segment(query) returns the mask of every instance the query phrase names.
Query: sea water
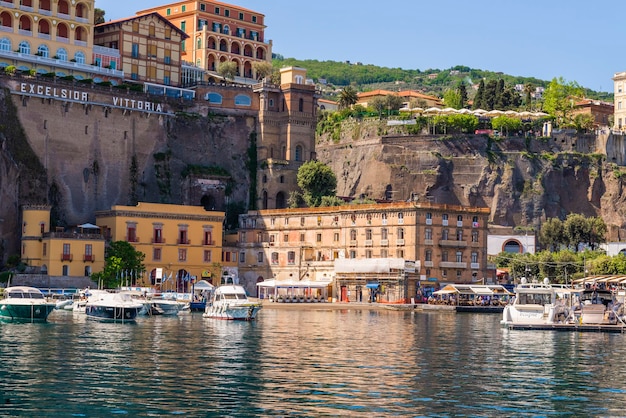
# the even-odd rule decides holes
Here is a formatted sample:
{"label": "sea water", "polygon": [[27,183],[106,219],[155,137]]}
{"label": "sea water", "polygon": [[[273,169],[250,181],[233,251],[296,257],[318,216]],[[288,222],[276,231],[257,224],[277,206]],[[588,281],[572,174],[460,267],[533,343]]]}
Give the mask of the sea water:
{"label": "sea water", "polygon": [[499,314],[458,314],[447,312],[410,312],[351,308],[319,310],[303,308],[274,309],[270,306],[262,309],[256,322],[234,322],[203,318],[198,313],[169,317],[142,318],[131,324],[102,323],[71,312],[54,311],[46,324],[0,323],[0,416],[54,417],[147,416],[237,417],[250,416],[422,416],[447,417],[558,416],[626,416],[626,381],[621,374],[626,368],[626,335],[545,331],[514,331],[501,328]]}

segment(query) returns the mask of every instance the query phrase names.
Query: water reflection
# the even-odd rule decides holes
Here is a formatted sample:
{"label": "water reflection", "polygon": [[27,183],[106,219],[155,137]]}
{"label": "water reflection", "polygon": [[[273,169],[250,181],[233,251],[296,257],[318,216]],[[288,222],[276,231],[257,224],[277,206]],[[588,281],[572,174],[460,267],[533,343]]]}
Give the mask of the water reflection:
{"label": "water reflection", "polygon": [[512,331],[501,329],[498,315],[350,310],[287,310],[267,308],[256,322],[235,322],[206,319],[198,315],[144,318],[133,324],[101,323],[68,313],[54,313],[48,324],[0,324],[0,416],[108,416],[114,414],[136,415],[303,416],[523,416],[527,415],[620,416],[626,405],[626,385],[615,374],[624,367],[624,335],[533,331]]}

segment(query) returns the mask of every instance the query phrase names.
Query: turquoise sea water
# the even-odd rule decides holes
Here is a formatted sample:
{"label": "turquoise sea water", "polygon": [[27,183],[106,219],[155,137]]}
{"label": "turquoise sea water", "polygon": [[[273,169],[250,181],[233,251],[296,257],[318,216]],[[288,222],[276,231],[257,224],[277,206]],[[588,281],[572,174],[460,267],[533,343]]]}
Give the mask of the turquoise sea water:
{"label": "turquoise sea water", "polygon": [[626,383],[621,374],[626,368],[626,335],[540,331],[510,331],[501,328],[498,314],[429,313],[351,309],[335,310],[288,310],[265,307],[256,322],[244,323],[205,319],[199,313],[176,317],[143,318],[132,324],[99,323],[69,312],[54,312],[45,324],[0,323],[0,416],[59,417],[144,416],[235,416],[422,416],[445,417],[574,416],[626,416]]}

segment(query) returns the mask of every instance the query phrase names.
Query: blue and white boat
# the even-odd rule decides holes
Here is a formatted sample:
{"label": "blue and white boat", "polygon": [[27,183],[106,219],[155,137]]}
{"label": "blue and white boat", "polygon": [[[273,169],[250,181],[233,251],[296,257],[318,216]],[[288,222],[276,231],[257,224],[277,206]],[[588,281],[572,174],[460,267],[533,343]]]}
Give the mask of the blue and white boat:
{"label": "blue and white boat", "polygon": [[85,305],[85,312],[87,317],[105,321],[124,322],[134,321],[139,313],[144,308],[144,304],[136,300],[128,293],[117,293],[99,292],[90,296]]}

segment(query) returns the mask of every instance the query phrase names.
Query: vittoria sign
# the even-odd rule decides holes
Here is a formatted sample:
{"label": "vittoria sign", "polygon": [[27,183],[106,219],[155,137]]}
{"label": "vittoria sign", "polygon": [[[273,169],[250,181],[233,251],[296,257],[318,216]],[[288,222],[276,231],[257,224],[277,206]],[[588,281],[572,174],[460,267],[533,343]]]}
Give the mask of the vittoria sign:
{"label": "vittoria sign", "polygon": [[37,97],[70,101],[82,103],[120,108],[152,113],[163,113],[163,105],[160,103],[142,100],[138,100],[124,97],[112,97],[112,103],[95,102],[90,100],[89,93],[84,91],[76,90],[70,88],[54,87],[25,82],[20,84],[17,93]]}

